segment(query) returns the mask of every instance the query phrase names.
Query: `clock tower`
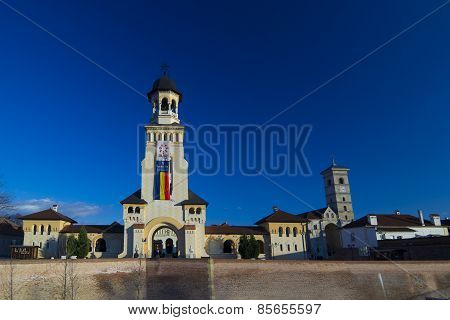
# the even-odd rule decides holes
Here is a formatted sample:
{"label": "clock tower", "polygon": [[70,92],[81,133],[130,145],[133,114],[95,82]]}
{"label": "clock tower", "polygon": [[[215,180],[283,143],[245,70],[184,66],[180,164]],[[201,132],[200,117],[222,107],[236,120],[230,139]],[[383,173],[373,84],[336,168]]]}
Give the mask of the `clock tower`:
{"label": "clock tower", "polygon": [[337,214],[342,226],[354,221],[354,215],[348,175],[349,169],[345,167],[337,165],[333,158],[332,165],[320,173],[324,179],[326,202],[329,207]]}

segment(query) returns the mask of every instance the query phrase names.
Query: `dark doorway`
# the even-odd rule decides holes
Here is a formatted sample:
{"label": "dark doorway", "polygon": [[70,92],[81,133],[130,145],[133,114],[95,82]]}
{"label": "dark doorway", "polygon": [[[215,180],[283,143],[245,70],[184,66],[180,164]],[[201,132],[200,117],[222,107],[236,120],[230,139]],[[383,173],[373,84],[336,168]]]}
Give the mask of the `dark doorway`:
{"label": "dark doorway", "polygon": [[223,253],[233,253],[233,242],[231,240],[227,240],[224,242],[223,249]]}
{"label": "dark doorway", "polygon": [[165,243],[166,247],[166,254],[169,255],[173,254],[174,244],[172,239],[170,238],[168,238]]}
{"label": "dark doorway", "polygon": [[98,239],[96,243],[95,250],[97,252],[105,252],[107,251],[106,242],[104,239],[99,239],[99,241]]}
{"label": "dark doorway", "polygon": [[153,256],[161,256],[163,253],[163,244],[162,240],[154,240],[153,243],[153,247],[154,253],[153,251]]}

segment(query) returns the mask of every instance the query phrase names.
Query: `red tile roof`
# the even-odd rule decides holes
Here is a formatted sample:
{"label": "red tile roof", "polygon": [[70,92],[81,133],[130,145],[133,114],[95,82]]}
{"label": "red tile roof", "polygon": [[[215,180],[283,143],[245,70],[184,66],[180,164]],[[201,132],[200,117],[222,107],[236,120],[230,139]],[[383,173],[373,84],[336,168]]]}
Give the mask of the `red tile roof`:
{"label": "red tile roof", "polygon": [[231,226],[227,224],[224,224],[220,225],[216,225],[206,226],[205,229],[205,234],[216,234],[237,235],[264,235],[269,233],[264,229],[265,228],[254,226]]}
{"label": "red tile roof", "polygon": [[46,210],[31,214],[20,217],[20,219],[25,220],[49,220],[66,221],[72,223],[77,223],[76,221],[54,210],[50,208]]}
{"label": "red tile roof", "polygon": [[259,225],[266,222],[274,222],[293,223],[305,223],[310,222],[306,219],[300,216],[285,212],[281,210],[278,210],[273,213],[256,222],[257,223],[254,224]]}

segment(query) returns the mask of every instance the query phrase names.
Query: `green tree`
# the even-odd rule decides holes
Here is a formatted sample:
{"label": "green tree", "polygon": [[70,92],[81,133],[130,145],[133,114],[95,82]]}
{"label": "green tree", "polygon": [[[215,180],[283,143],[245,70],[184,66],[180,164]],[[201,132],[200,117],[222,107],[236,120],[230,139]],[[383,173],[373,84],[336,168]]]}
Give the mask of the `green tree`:
{"label": "green tree", "polygon": [[70,257],[77,254],[78,242],[74,235],[70,235],[68,238],[66,248],[66,253],[67,257]]}
{"label": "green tree", "polygon": [[250,259],[254,258],[256,259],[259,255],[259,245],[257,241],[253,235],[249,237],[246,235],[240,237],[239,247],[238,249],[239,253],[243,259]]}
{"label": "green tree", "polygon": [[82,227],[79,233],[78,237],[78,241],[76,254],[78,259],[84,259],[88,254],[89,253],[90,241],[88,238],[86,228]]}

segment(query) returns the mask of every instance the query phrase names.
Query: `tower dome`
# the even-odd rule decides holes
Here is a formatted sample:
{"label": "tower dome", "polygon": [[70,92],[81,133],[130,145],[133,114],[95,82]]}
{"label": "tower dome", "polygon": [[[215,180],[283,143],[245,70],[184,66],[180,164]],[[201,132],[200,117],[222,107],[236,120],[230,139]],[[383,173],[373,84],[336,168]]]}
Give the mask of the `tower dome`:
{"label": "tower dome", "polygon": [[168,75],[164,74],[159,78],[154,81],[151,91],[147,94],[149,98],[154,92],[161,91],[172,91],[176,93],[180,96],[180,101],[181,99],[181,94],[178,90],[175,81],[168,76]]}

